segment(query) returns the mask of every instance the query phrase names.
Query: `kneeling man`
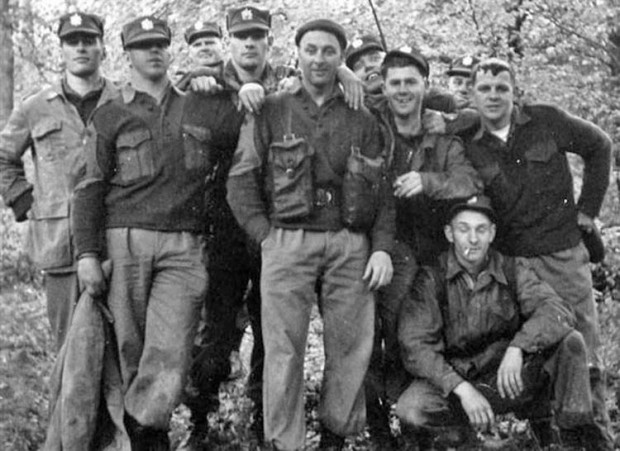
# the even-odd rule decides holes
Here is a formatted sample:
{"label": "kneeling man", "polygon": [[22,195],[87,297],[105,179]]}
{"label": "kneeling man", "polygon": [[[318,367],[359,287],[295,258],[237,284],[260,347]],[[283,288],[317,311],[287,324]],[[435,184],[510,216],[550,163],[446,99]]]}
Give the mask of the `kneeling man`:
{"label": "kneeling man", "polygon": [[408,438],[414,433],[422,449],[441,439],[460,442],[475,428],[486,428],[493,424],[496,414],[514,412],[518,417],[530,419],[534,431],[544,443],[550,438],[548,427],[552,405],[564,445],[579,447],[596,440],[597,429],[594,425],[585,345],[582,335],[574,330],[575,318],[552,288],[538,278],[525,259],[506,257],[489,247],[495,236],[494,213],[487,197],[477,196],[454,206],[444,232],[451,246],[440,258],[437,267],[424,267],[419,272],[410,298],[403,305],[399,326],[399,337],[406,369],[416,378],[398,400],[397,413]]}

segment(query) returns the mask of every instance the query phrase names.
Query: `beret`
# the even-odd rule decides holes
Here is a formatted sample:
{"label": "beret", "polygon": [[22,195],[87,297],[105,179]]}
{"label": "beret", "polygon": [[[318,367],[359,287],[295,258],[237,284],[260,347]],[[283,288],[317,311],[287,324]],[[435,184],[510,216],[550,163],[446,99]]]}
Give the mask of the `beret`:
{"label": "beret", "polygon": [[317,19],[307,22],[299,27],[295,36],[295,43],[298,47],[303,36],[308,32],[318,30],[333,34],[338,40],[342,50],[346,49],[347,43],[346,33],[343,27],[332,20],[326,19]]}

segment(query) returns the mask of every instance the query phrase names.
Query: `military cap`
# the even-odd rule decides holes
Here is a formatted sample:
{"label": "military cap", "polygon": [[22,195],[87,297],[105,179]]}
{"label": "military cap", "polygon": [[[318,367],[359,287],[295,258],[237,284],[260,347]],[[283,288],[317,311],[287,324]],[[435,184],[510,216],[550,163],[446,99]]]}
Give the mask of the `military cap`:
{"label": "military cap", "polygon": [[343,27],[332,20],[326,19],[315,19],[317,20],[312,20],[300,26],[297,31],[295,37],[295,43],[298,47],[303,36],[308,32],[318,30],[333,34],[338,40],[342,50],[346,49],[347,43],[346,33]]}
{"label": "military cap", "polygon": [[74,12],[60,16],[57,34],[62,39],[73,34],[85,34],[102,37],[104,33],[103,26],[103,20],[97,15],[80,12]]}
{"label": "military cap", "polygon": [[122,29],[121,36],[122,43],[124,50],[134,45],[146,42],[165,42],[168,46],[171,41],[171,31],[166,21],[157,18],[152,16],[142,16],[124,25]]}
{"label": "military cap", "polygon": [[495,222],[495,212],[493,208],[489,197],[482,195],[476,195],[467,199],[460,201],[452,206],[447,219],[450,221],[459,213],[463,211],[476,211],[484,214],[493,222]]}
{"label": "military cap", "polygon": [[418,51],[413,48],[409,46],[402,46],[404,47],[387,52],[382,65],[386,65],[390,59],[397,57],[405,58],[409,60],[419,69],[421,73],[424,77],[428,77],[430,72],[429,64],[425,57]]}
{"label": "military cap", "polygon": [[353,66],[358,58],[364,53],[371,50],[383,51],[384,53],[385,50],[380,40],[376,35],[368,34],[352,41],[352,42],[347,48],[345,54],[345,62],[348,67],[352,69]]}
{"label": "military cap", "polygon": [[259,30],[268,31],[271,26],[271,15],[268,10],[260,9],[253,6],[246,6],[239,8],[232,8],[228,10],[226,18],[227,29],[230,34],[236,33],[248,30]]}
{"label": "military cap", "polygon": [[473,56],[467,55],[454,59],[451,63],[448,70],[446,71],[446,75],[450,76],[454,76],[458,75],[466,77],[470,77],[473,67],[481,61]]}
{"label": "military cap", "polygon": [[190,44],[198,38],[208,36],[214,36],[220,38],[222,37],[222,31],[220,26],[215,22],[206,22],[198,21],[186,30],[184,36],[187,43]]}

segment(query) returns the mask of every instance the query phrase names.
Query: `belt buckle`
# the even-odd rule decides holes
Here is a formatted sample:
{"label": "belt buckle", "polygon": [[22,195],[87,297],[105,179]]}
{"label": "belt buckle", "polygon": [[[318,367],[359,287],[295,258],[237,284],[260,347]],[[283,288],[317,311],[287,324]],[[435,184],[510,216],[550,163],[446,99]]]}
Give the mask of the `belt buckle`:
{"label": "belt buckle", "polygon": [[320,208],[328,206],[332,204],[334,200],[334,196],[333,192],[329,189],[318,188],[315,193],[315,205]]}

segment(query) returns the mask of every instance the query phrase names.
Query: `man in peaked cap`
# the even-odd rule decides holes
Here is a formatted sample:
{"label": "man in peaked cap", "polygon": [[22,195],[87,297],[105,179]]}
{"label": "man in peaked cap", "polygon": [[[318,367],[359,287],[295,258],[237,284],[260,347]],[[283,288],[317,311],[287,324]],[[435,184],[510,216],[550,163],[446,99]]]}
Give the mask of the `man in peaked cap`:
{"label": "man in peaked cap", "polygon": [[345,54],[345,63],[363,82],[367,93],[379,92],[382,81],[380,74],[380,70],[381,64],[385,55],[385,50],[380,40],[377,36],[369,34],[357,39],[353,40],[347,48]]}
{"label": "man in peaked cap", "polygon": [[[91,113],[95,108],[116,95],[116,89],[111,82],[101,76],[100,65],[105,56],[103,21],[98,16],[82,12],[73,12],[62,16],[59,20],[57,32],[65,68],[63,76],[58,82],[46,87],[16,107],[0,135],[0,192],[5,202],[13,211],[17,221],[29,221],[28,248],[30,256],[39,269],[43,270],[49,322],[57,350],[63,344],[79,294],[78,283],[74,262],[73,231],[69,218],[71,196],[84,166],[83,160],[84,146],[90,135]],[[22,157],[28,150],[32,151],[34,166],[33,178],[28,180],[25,175]]]}
{"label": "man in peaked cap", "polygon": [[[389,282],[391,275],[392,210],[390,200],[380,202],[370,193],[344,187],[345,173],[358,162],[383,190],[382,143],[377,122],[367,110],[350,110],[336,81],[336,72],[343,61],[346,38],[343,28],[331,20],[321,19],[306,23],[297,30],[296,36],[303,87],[297,92],[268,96],[260,112],[244,123],[227,184],[227,199],[235,216],[261,254],[262,327],[265,350],[263,393],[265,441],[277,450],[297,450],[305,448],[305,425],[303,399],[303,363],[311,308],[316,299],[317,282],[321,285],[320,304],[325,326],[325,371],[319,414],[322,425],[320,449],[341,450],[346,436],[360,432],[365,422],[363,381],[371,351],[374,320],[373,290]],[[354,212],[360,215],[358,222],[350,214]],[[365,215],[358,209],[369,207]],[[291,158],[298,162],[290,167]],[[375,199],[368,202],[353,199]]]}
{"label": "man in peaked cap", "polygon": [[86,175],[75,192],[73,214],[80,279],[92,295],[102,295],[106,287],[101,274],[101,260],[104,255],[111,259],[113,268],[107,296],[107,304],[113,316],[122,384],[126,426],[134,449],[154,451],[169,450],[168,431],[170,416],[181,400],[191,362],[191,353],[207,283],[203,233],[207,219],[205,198],[207,178],[222,152],[220,147],[229,148],[236,144],[243,116],[238,113],[227,91],[208,96],[191,93],[185,95],[171,85],[167,72],[171,59],[169,48],[171,33],[166,21],[146,15],[123,26],[121,38],[130,64],[130,82],[122,88],[120,96],[97,109],[93,118],[98,139],[88,148]]}
{"label": "man in peaked cap", "polygon": [[451,63],[449,68],[446,72],[448,79],[448,91],[454,95],[457,102],[457,108],[462,109],[470,106],[471,88],[471,73],[472,69],[479,61],[479,59],[473,56],[467,55],[454,59]]}
{"label": "man in peaked cap", "polygon": [[455,136],[430,132],[424,127],[422,107],[428,88],[429,64],[424,56],[408,45],[387,53],[381,66],[383,101],[375,103],[371,110],[384,126],[389,180],[396,205],[396,238],[392,253],[394,273],[391,283],[379,291],[377,298],[377,318],[374,350],[366,381],[368,423],[371,440],[378,448],[387,450],[395,445],[391,436],[389,415],[391,403],[397,399],[404,375],[401,362],[397,337],[397,327],[400,305],[409,292],[418,265],[432,263],[448,245],[441,231],[449,205],[456,200],[468,197],[481,191],[482,184],[472,165],[467,161],[462,143]]}
{"label": "man in peaked cap", "polygon": [[184,36],[188,45],[191,68],[186,72],[182,76],[176,83],[177,88],[185,91],[189,88],[192,79],[199,76],[220,76],[223,68],[223,56],[224,51],[222,41],[222,31],[220,26],[215,22],[208,22],[198,21],[186,30]]}
{"label": "man in peaked cap", "polygon": [[[423,267],[418,273],[410,295],[405,300],[400,314],[398,334],[406,370],[416,378],[399,398],[396,410],[406,442],[414,440],[420,450],[459,446],[474,438],[474,429],[485,430],[495,422],[495,415],[513,412],[520,418],[528,418],[541,447],[549,447],[552,435],[549,421],[553,405],[556,424],[561,428],[563,437],[579,438],[581,445],[573,449],[592,449],[588,441],[598,433],[593,420],[592,396],[589,389],[586,345],[582,334],[575,330],[576,319],[574,313],[548,284],[540,279],[528,259],[504,256],[490,247],[496,235],[496,217],[489,198],[479,195],[460,202],[451,208],[444,232],[451,245],[435,265]],[[564,445],[575,446],[575,441]]]}

